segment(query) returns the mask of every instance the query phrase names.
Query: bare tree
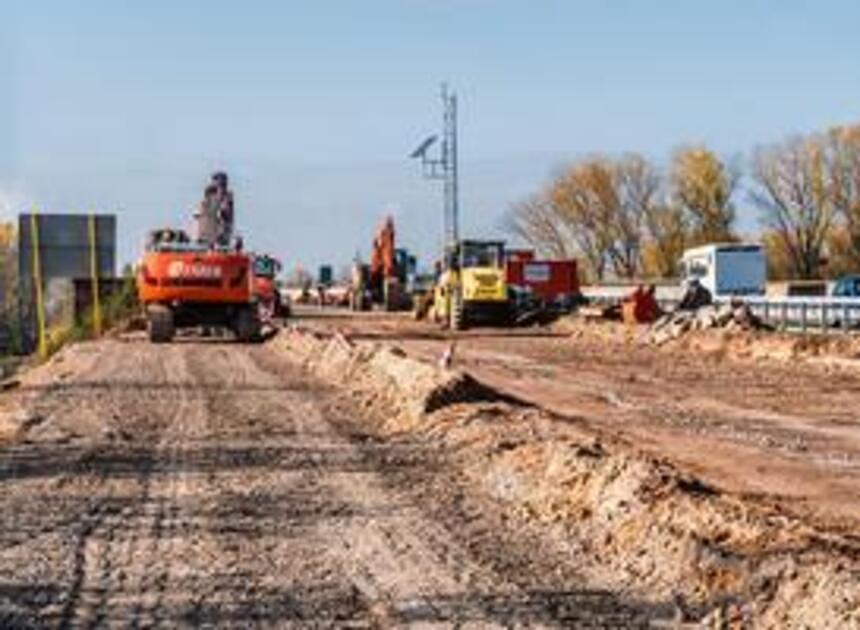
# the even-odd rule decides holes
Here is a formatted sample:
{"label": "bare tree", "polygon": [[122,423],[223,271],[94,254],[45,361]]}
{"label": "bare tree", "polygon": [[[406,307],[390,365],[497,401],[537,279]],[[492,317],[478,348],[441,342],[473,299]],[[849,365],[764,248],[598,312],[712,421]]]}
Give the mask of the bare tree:
{"label": "bare tree", "polygon": [[614,181],[616,192],[617,206],[612,218],[612,225],[614,233],[614,243],[610,250],[616,271],[620,275],[627,278],[634,278],[641,268],[643,235],[647,217],[652,211],[661,180],[652,165],[641,155],[631,153],[624,156],[614,165]]}
{"label": "bare tree", "polygon": [[575,163],[557,177],[544,193],[530,197],[513,206],[505,216],[505,227],[540,251],[556,257],[581,256],[590,272],[599,280],[603,279],[610,264],[616,275],[632,279],[640,270],[645,219],[654,203],[660,182],[653,166],[640,155],[629,154],[616,161],[597,156]]}
{"label": "bare tree", "polygon": [[755,158],[754,176],[759,188],[752,193],[752,198],[761,210],[763,223],[774,232],[790,260],[794,273],[801,278],[815,278],[819,275],[822,256],[829,231],[833,222],[832,204],[828,197],[830,185],[826,176],[824,157],[824,142],[818,137],[792,139],[779,145],[757,151]]}
{"label": "bare tree", "polygon": [[739,180],[739,170],[724,163],[711,151],[703,147],[689,147],[677,150],[673,156],[671,180],[673,202],[683,208],[693,241],[699,243],[730,241],[736,240],[733,230],[735,214],[732,198]]}
{"label": "bare tree", "polygon": [[857,268],[860,264],[860,126],[835,127],[828,131],[824,140],[824,164],[828,185],[828,197],[834,212],[834,220],[840,223],[838,233],[831,235],[830,244],[831,254],[838,254],[839,265],[848,268]]}
{"label": "bare tree", "polygon": [[541,254],[557,258],[567,258],[574,255],[574,246],[563,220],[559,215],[556,208],[547,196],[542,194],[535,194],[513,205],[503,217],[503,226],[509,232],[516,235]]}

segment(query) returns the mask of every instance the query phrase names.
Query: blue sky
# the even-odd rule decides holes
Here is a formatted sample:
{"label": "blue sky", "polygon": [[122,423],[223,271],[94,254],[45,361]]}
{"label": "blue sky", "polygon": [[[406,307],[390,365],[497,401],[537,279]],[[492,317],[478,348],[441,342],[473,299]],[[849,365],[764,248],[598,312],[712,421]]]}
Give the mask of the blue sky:
{"label": "blue sky", "polygon": [[[404,156],[439,124],[438,84],[446,78],[460,93],[463,228],[474,234],[497,230],[499,216],[510,203],[536,187],[567,159],[591,152],[640,151],[662,163],[677,144],[704,142],[727,156],[746,152],[758,144],[856,119],[860,101],[860,44],[855,32],[860,19],[860,3],[734,0],[720,2],[527,0],[320,0],[272,2],[84,0],[79,2],[0,0],[0,210],[9,214],[34,201],[54,212],[94,208],[119,212],[122,259],[132,259],[147,227],[183,221],[212,168],[225,168],[235,176],[240,224],[249,243],[282,256],[289,263],[347,262],[357,248],[365,251],[376,222],[387,209],[396,213],[403,241],[428,256],[439,239],[441,188],[423,180]],[[742,225],[752,230],[756,217],[745,211]]]}

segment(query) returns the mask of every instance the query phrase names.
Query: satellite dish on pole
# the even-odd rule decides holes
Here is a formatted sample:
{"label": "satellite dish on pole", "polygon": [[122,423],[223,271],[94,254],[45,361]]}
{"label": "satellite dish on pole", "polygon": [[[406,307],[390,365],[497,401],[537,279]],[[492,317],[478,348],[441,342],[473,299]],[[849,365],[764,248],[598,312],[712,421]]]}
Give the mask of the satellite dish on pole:
{"label": "satellite dish on pole", "polygon": [[432,135],[422,142],[410,155],[410,159],[424,158],[428,149],[437,141],[438,137],[437,135]]}
{"label": "satellite dish on pole", "polygon": [[439,155],[431,158],[427,153],[431,146],[440,138],[436,134],[425,139],[409,157],[413,159],[421,159],[423,174],[426,179],[442,180],[444,184],[444,241],[446,245],[456,243],[459,239],[458,163],[457,114],[457,95],[449,91],[446,83],[442,85],[442,95],[444,109],[443,122]]}

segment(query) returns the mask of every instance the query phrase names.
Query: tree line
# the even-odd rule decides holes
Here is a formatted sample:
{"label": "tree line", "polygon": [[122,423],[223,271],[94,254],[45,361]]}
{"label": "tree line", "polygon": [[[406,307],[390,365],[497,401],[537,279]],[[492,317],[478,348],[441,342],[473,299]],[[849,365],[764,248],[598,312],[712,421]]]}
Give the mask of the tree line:
{"label": "tree line", "polygon": [[676,277],[683,249],[707,243],[739,241],[736,204],[743,200],[757,211],[771,278],[815,279],[860,270],[860,125],[833,127],[825,132],[793,137],[784,141],[754,149],[745,169],[739,160],[725,160],[704,146],[684,146],[673,152],[667,168],[661,169],[638,152],[618,156],[592,155],[568,165],[538,191],[514,204],[504,216],[505,227],[546,257],[579,257],[584,272],[591,280]]}

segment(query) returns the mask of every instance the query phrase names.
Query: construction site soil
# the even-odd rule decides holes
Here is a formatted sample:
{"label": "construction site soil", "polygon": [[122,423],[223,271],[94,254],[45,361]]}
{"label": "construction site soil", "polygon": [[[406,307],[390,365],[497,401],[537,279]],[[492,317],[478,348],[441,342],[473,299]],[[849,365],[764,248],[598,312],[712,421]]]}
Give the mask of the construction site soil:
{"label": "construction site soil", "polygon": [[300,313],[288,330],[261,346],[183,339],[166,346],[148,345],[139,333],[69,347],[0,396],[0,627],[180,626],[449,627],[691,627],[860,628],[860,509],[858,505],[860,373],[849,360],[833,364],[736,357],[730,353],[648,347],[629,340],[629,330],[572,323],[517,331],[475,330],[451,335],[402,316],[321,311]]}
{"label": "construction site soil", "polygon": [[84,627],[368,627],[429,626],[498,627],[519,626],[643,627],[673,611],[589,587],[576,575],[576,567],[541,552],[542,543],[530,531],[507,527],[492,502],[471,491],[443,448],[410,438],[382,440],[368,429],[375,425],[353,400],[279,355],[274,344],[259,346],[181,340],[171,345],[150,345],[137,334],[124,338],[72,345],[43,366],[23,375],[17,388],[0,396],[5,439],[0,449],[0,628]]}
{"label": "construction site soil", "polygon": [[[652,601],[679,601],[692,610],[745,617],[756,627],[860,627],[860,485],[860,423],[855,410],[860,399],[860,369],[850,353],[850,342],[761,333],[726,335],[706,331],[660,349],[639,342],[642,332],[619,325],[566,321],[549,328],[509,330],[478,329],[452,335],[406,317],[374,314],[361,317],[321,313],[297,323],[302,332],[281,339],[294,354],[313,337],[306,363],[324,376],[340,375],[340,382],[387,409],[401,407],[409,413],[389,414],[381,429],[384,435],[423,435],[462,455],[461,464],[473,483],[507,507],[508,516],[534,526],[555,538],[590,583]],[[404,392],[403,374],[415,374],[452,357],[455,393],[460,378],[476,384],[476,400],[466,404],[461,393],[454,394],[447,408],[415,416],[413,390],[392,403],[391,385]],[[386,365],[377,383],[361,384],[378,364]]]}

